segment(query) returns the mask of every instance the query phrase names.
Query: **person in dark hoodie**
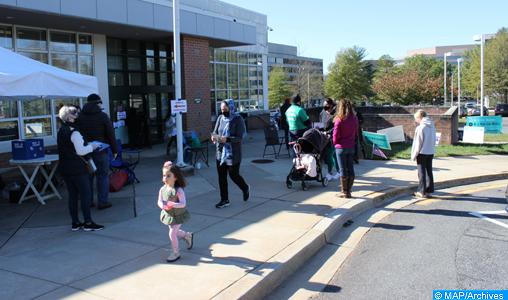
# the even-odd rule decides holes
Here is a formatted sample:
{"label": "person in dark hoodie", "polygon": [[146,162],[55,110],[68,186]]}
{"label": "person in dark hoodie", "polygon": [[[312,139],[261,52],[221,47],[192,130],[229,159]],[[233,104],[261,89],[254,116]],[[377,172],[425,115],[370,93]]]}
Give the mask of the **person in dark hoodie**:
{"label": "person in dark hoodie", "polygon": [[[62,106],[59,111],[59,116],[62,121],[62,124],[58,132],[57,139],[59,158],[58,170],[65,180],[69,195],[68,206],[72,221],[72,230],[76,231],[82,228],[86,231],[91,231],[102,230],[104,226],[96,224],[92,221],[90,209],[91,194],[86,160],[85,155],[89,154],[98,147],[97,144],[88,144],[78,126],[74,122],[78,117],[77,108],[66,106]],[[79,220],[78,211],[78,196],[81,196],[81,206],[84,219],[84,224]]]}
{"label": "person in dark hoodie", "polygon": [[290,148],[289,147],[289,126],[287,122],[286,113],[287,110],[291,107],[290,100],[291,99],[287,98],[286,97],[285,102],[281,107],[280,109],[281,117],[281,121],[280,121],[282,129],[284,130],[285,137],[286,149]]}
{"label": "person in dark hoodie", "polygon": [[[319,116],[319,122],[323,124],[324,127],[319,129],[330,141],[330,145],[333,145],[333,134],[334,126],[333,117],[335,113],[336,106],[334,100],[329,98],[324,98],[324,106],[322,111]],[[332,179],[340,179],[340,171],[336,154],[335,148],[331,146],[327,149],[326,156],[328,168],[328,173],[326,177],[329,181]],[[333,168],[334,164],[337,172],[333,176]]]}
{"label": "person in dark hoodie", "polygon": [[[88,96],[87,102],[80,113],[76,123],[81,129],[85,138],[89,141],[100,141],[98,142],[109,144],[115,160],[118,150],[116,139],[115,132],[108,115],[102,111],[101,107],[103,102],[98,94],[92,94]],[[113,204],[109,202],[109,181],[108,177],[109,169],[109,159],[108,150],[105,149],[99,152],[94,152],[90,154],[94,161],[97,167],[96,173],[89,176],[91,193],[92,197],[91,206],[95,206],[93,199],[93,181],[96,174],[97,177],[97,187],[98,209],[110,208]]]}

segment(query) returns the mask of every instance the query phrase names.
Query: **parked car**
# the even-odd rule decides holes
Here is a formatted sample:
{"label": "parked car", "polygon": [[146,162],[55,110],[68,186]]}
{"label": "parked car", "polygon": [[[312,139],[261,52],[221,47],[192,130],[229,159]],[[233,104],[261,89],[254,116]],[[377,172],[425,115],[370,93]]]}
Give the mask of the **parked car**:
{"label": "parked car", "polygon": [[508,104],[502,103],[498,103],[495,107],[494,111],[496,116],[507,116],[508,114]]}
{"label": "parked car", "polygon": [[476,104],[472,102],[467,102],[465,105],[465,106],[467,110],[466,109],[466,114],[470,114],[471,110],[476,106]]}
{"label": "parked car", "polygon": [[[475,107],[471,109],[470,114],[471,112],[471,116],[481,116],[481,105],[476,105]],[[483,107],[483,116],[488,116],[489,114],[489,112],[487,108],[485,107]]]}

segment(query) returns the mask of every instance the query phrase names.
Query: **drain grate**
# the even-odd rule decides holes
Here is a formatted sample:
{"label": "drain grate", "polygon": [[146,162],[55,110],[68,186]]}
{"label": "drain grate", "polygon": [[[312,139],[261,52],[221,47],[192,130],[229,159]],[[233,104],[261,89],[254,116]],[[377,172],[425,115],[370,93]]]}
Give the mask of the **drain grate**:
{"label": "drain grate", "polygon": [[253,163],[261,163],[259,164],[266,163],[270,163],[274,162],[273,160],[265,159],[258,159],[250,161]]}

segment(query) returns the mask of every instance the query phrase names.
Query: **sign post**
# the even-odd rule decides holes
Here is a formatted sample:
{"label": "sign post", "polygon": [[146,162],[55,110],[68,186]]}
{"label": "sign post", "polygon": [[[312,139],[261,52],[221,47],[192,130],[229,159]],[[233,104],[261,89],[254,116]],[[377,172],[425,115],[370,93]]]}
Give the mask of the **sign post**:
{"label": "sign post", "polygon": [[[180,23],[179,4],[179,0],[173,0],[173,20],[174,54],[175,76],[175,95],[177,100],[181,100],[181,70],[180,47]],[[182,117],[181,112],[178,114],[176,114],[177,132],[177,165],[180,167],[185,167],[186,165],[183,160],[183,134]]]}

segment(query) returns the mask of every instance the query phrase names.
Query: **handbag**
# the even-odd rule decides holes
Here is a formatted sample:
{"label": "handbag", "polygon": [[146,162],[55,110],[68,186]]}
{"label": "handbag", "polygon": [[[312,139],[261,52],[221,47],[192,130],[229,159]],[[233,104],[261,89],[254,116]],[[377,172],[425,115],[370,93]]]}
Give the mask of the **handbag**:
{"label": "handbag", "polygon": [[92,158],[91,157],[87,160],[85,160],[82,158],[85,162],[87,165],[87,169],[90,174],[94,174],[96,172],[97,168]]}
{"label": "handbag", "polygon": [[114,192],[118,192],[125,184],[129,178],[129,174],[125,172],[121,171],[114,171],[108,175],[109,181],[109,191]]}

